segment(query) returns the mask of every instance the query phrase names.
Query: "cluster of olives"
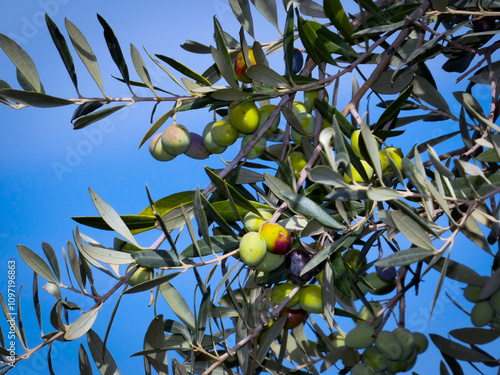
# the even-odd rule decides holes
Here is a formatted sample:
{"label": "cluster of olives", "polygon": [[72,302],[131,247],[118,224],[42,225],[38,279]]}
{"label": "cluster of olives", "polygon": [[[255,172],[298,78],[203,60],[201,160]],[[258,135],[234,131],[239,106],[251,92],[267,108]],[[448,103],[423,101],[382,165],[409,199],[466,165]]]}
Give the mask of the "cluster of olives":
{"label": "cluster of olives", "polygon": [[[346,367],[352,367],[350,372],[354,375],[381,374],[385,374],[389,375],[408,371],[415,365],[416,361],[417,355],[423,353],[427,348],[429,343],[427,337],[423,334],[419,332],[412,332],[407,329],[399,327],[391,331],[383,330],[376,334],[375,328],[381,321],[373,324],[361,323],[348,332],[345,336],[339,334],[333,335],[332,346],[337,347],[346,346],[346,352],[343,358],[343,362]],[[366,312],[361,311],[360,316],[364,314],[367,318],[373,318],[373,314]],[[375,311],[377,306],[378,303],[371,303]],[[358,350],[363,350],[362,354]]]}
{"label": "cluster of olives", "polygon": [[482,327],[491,324],[493,328],[500,329],[500,289],[488,298],[480,300],[480,295],[483,288],[469,284],[464,290],[464,296],[466,299],[474,304],[470,315],[472,324],[477,327]]}
{"label": "cluster of olives", "polygon": [[[393,172],[391,161],[388,159],[391,159],[394,165],[400,170],[402,170],[402,164],[403,154],[400,148],[393,147],[388,147],[384,149],[379,149],[379,157],[382,169],[384,175]],[[365,171],[369,180],[373,177],[374,171],[370,164],[364,159],[361,150],[362,145],[361,130],[357,129],[351,135],[351,146],[353,150],[361,159],[361,163]],[[354,181],[358,183],[365,183],[359,172],[355,168],[351,166],[351,172]],[[352,182],[351,178],[346,173],[344,177],[347,182]]]}

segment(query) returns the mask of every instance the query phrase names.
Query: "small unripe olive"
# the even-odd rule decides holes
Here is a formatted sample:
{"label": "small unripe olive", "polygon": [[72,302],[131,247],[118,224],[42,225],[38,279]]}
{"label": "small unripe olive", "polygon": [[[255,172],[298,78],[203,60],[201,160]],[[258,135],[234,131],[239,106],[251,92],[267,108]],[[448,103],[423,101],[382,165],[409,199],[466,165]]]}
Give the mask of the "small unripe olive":
{"label": "small unripe olive", "polygon": [[373,345],[371,345],[363,351],[362,360],[363,362],[369,365],[376,371],[380,371],[385,369],[388,363],[388,359],[382,355],[378,349]]}
{"label": "small unripe olive", "polygon": [[[134,286],[144,282],[147,281],[151,280],[153,276],[153,272],[152,269],[143,267],[139,267],[134,273],[129,280],[129,284],[130,286]],[[131,263],[128,267],[126,271],[127,274],[136,264],[135,263]]]}
{"label": "small unripe olive", "polygon": [[227,147],[235,143],[238,138],[239,134],[238,130],[233,126],[228,117],[224,117],[212,124],[211,131],[212,140],[220,146]]}
{"label": "small unripe olive", "polygon": [[219,154],[223,153],[226,149],[228,147],[224,146],[221,146],[214,141],[212,137],[211,129],[214,122],[209,122],[204,129],[202,137],[205,148],[212,154]]}
{"label": "small unripe olive", "polygon": [[240,260],[244,263],[249,266],[256,266],[262,261],[265,256],[266,252],[266,244],[264,239],[259,233],[255,232],[247,232],[242,238],[240,242]]}
{"label": "small unripe olive", "polygon": [[401,360],[402,359],[407,359],[412,353],[414,349],[415,345],[414,337],[413,336],[412,332],[407,329],[401,327],[394,329],[392,332],[396,334],[403,345],[403,352]]}
{"label": "small unripe olive", "polygon": [[471,321],[474,326],[478,327],[482,327],[490,323],[494,316],[494,312],[493,308],[488,301],[482,301],[476,303],[472,309],[471,314]]}
{"label": "small unripe olive", "polygon": [[259,264],[255,266],[255,270],[262,272],[268,273],[278,268],[283,264],[285,260],[285,256],[283,255],[276,254],[266,251],[265,255],[263,259]]}
{"label": "small unripe olive", "polygon": [[245,228],[249,231],[258,232],[261,226],[268,220],[272,218],[272,213],[263,209],[258,209],[260,216],[251,211],[250,211],[244,216],[243,221]]}
{"label": "small unripe olive", "polygon": [[428,347],[429,343],[428,339],[427,338],[423,333],[419,332],[412,332],[415,344],[415,348],[417,349],[417,353],[420,354],[426,351]]}
{"label": "small unripe olive", "polygon": [[474,285],[467,285],[467,286],[464,290],[464,297],[469,301],[473,303],[475,303],[479,301],[479,296],[482,290],[482,288]]}
{"label": "small unripe olive", "polygon": [[365,363],[358,363],[351,368],[351,375],[375,375],[376,373],[374,369],[372,367]]}
{"label": "small unripe olive", "polygon": [[[374,316],[366,306],[363,306],[360,311],[359,316],[360,320],[368,322],[374,318]],[[371,301],[373,302],[369,302],[375,314],[376,314],[382,310],[383,308],[382,304],[376,301]],[[377,328],[381,324],[383,320],[383,316],[379,316],[373,323],[375,328]]]}
{"label": "small unripe olive", "polygon": [[359,362],[359,355],[358,351],[351,348],[346,348],[342,354],[341,355],[341,360],[344,366],[349,367],[351,367],[355,365]]}
{"label": "small unripe olive", "polygon": [[311,285],[307,285],[302,287],[299,292],[299,302],[302,309],[311,313],[316,313],[320,314],[324,312],[323,298],[322,293],[322,286],[317,284],[313,284]]}
{"label": "small unripe olive", "polygon": [[[273,288],[272,301],[275,305],[279,305],[291,292],[295,287],[296,285],[290,282],[287,282],[277,285]],[[295,294],[285,306],[291,308],[295,307],[299,302],[299,291]]]}
{"label": "small unripe olive", "polygon": [[[254,146],[249,152],[247,156],[247,159],[251,160],[255,159],[259,157],[263,154],[264,151],[266,146],[266,142],[267,142],[265,137],[261,137]],[[242,138],[241,147],[243,150],[246,146],[252,139],[254,135],[252,134],[248,134]]]}
{"label": "small unripe olive", "polygon": [[374,343],[375,339],[374,337],[375,331],[373,326],[366,324],[362,324],[355,327],[348,332],[345,338],[345,344],[349,347],[355,349],[361,349],[366,348]]}
{"label": "small unripe olive", "polygon": [[379,332],[375,341],[375,346],[384,356],[390,360],[398,360],[402,358],[403,354],[403,345],[396,334],[392,332],[388,331]]}
{"label": "small unripe olive", "polygon": [[161,138],[162,134],[156,134],[151,140],[149,144],[149,149],[150,153],[153,157],[154,158],[159,161],[168,161],[173,160],[176,156],[177,155],[172,155],[166,151],[165,150],[162,145]]}

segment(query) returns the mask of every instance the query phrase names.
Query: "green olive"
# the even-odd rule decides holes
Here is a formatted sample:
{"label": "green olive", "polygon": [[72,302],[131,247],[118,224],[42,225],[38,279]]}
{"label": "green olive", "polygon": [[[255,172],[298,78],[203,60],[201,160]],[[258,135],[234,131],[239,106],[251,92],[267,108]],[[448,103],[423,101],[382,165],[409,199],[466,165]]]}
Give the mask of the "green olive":
{"label": "green olive", "polygon": [[352,329],[348,332],[345,338],[345,344],[349,347],[355,349],[361,349],[366,348],[373,344],[375,340],[374,336],[375,332],[374,327],[370,325],[366,324],[360,324]]}
{"label": "green olive", "polygon": [[249,266],[255,266],[259,264],[264,258],[266,253],[266,244],[265,240],[259,233],[255,232],[247,232],[242,238],[240,242],[240,250],[239,255],[242,262]]}

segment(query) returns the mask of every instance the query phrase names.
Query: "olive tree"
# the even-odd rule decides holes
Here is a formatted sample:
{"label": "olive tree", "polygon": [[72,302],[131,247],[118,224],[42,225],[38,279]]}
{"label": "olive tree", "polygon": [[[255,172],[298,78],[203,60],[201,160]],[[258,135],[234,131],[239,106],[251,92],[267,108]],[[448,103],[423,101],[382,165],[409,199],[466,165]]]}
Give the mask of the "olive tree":
{"label": "olive tree", "polygon": [[[155,200],[146,188],[150,204],[138,215],[119,214],[91,189],[91,199],[100,216],[74,218],[79,224],[61,254],[43,242],[44,258],[21,243],[17,249],[24,262],[33,269],[36,313],[41,326],[41,310],[49,312],[52,331],[42,335],[36,348],[27,346],[19,310],[16,320],[8,309],[9,294],[1,300],[7,324],[26,351],[13,353],[2,338],[2,374],[40,349],[64,341],[82,340],[78,355],[81,374],[92,374],[91,357],[102,374],[120,374],[106,341],[113,325],[100,337],[92,328],[101,310],[108,309],[114,318],[119,305],[109,305],[110,296],[149,293],[152,304],[167,303],[170,309],[168,317],[153,311],[142,341],[143,350],[129,354],[144,357],[145,372],[188,374],[318,373],[336,368],[343,374],[391,374],[410,371],[427,347],[442,353],[440,374],[460,374],[467,361],[480,373],[499,366],[499,353],[489,353],[480,346],[496,341],[500,335],[500,279],[498,250],[500,173],[499,94],[497,88],[500,66],[496,60],[499,1],[387,0],[351,2],[299,0],[228,0],[241,29],[238,36],[228,34],[214,17],[212,45],[189,40],[180,47],[213,61],[202,74],[169,56],[141,51],[131,44],[130,54],[125,54],[111,26],[98,15],[110,55],[130,96],[119,98],[107,95],[96,58],[84,33],[70,20],[59,26],[46,16],[47,28],[78,94],[73,100],[46,94],[33,60],[15,41],[0,33],[0,46],[17,70],[19,89],[0,79],[0,103],[10,108],[76,106],[72,121],[74,129],[86,128],[128,106],[155,103],[151,127],[137,144],[149,148],[153,158],[166,163],[175,158],[206,159],[231,147],[240,151],[221,169],[204,168],[211,183],[203,189],[177,192]],[[407,300],[418,300],[419,285],[432,275],[439,275],[434,286],[434,307],[446,277],[456,281],[468,304],[454,303],[470,317],[470,326],[428,335],[405,328]],[[490,271],[486,276],[455,259],[453,249],[456,242],[469,242],[471,257],[487,253]],[[80,58],[102,93],[88,98],[80,95],[73,58]],[[405,131],[446,120],[448,131],[413,145],[405,136]],[[259,11],[282,35],[278,40],[256,40],[252,15]],[[154,85],[146,67],[153,62],[179,86],[182,96]],[[202,135],[179,124],[185,111],[204,111],[207,125]],[[171,281],[185,278],[187,273],[195,274],[194,310]],[[83,225],[117,233],[113,243],[102,244],[80,232]],[[158,239],[150,248],[138,242],[138,233],[158,230]],[[40,286],[57,299],[53,306],[40,306],[37,295]],[[106,290],[95,281],[95,273],[103,273],[115,284]],[[477,99],[477,88],[490,90],[490,103]],[[79,307],[79,299],[92,299],[96,305],[85,311]],[[284,63],[273,67],[267,59],[273,53],[282,57]],[[452,88],[455,112],[448,103],[450,81],[458,76]],[[150,96],[136,96],[136,87],[149,89]],[[189,239],[191,245],[180,249],[180,237]],[[287,16],[279,23],[278,10]],[[170,110],[159,112],[169,102]]]}

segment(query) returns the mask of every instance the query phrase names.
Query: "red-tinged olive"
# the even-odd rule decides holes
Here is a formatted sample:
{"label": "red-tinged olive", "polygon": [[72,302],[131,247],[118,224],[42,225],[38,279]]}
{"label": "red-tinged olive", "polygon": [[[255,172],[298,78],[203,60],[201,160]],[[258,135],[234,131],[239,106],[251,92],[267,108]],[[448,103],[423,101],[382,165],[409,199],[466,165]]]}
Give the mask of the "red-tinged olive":
{"label": "red-tinged olive", "polygon": [[305,310],[301,309],[295,309],[285,308],[280,311],[279,316],[287,315],[288,316],[284,327],[286,329],[292,329],[296,327],[305,321],[308,315],[308,314]]}

